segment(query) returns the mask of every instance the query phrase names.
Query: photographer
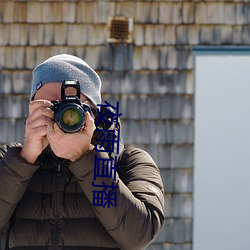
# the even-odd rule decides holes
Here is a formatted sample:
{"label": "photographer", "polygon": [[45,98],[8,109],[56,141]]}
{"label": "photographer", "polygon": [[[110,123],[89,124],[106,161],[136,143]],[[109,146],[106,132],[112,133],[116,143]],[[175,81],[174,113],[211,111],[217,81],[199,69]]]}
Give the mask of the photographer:
{"label": "photographer", "polygon": [[[128,148],[124,149],[121,136],[119,114],[115,107],[108,107],[107,103],[102,106],[100,93],[101,83],[100,79],[94,70],[82,60],[74,56],[64,54],[51,57],[33,70],[33,79],[30,98],[29,113],[26,123],[23,145],[16,143],[1,146],[0,151],[0,225],[1,249],[59,249],[69,250],[84,249],[123,249],[132,250],[143,249],[154,239],[161,229],[164,220],[163,209],[163,188],[158,168],[150,156],[143,150],[136,148]],[[114,135],[113,141],[109,141],[111,135]],[[106,120],[102,117],[107,114]]]}

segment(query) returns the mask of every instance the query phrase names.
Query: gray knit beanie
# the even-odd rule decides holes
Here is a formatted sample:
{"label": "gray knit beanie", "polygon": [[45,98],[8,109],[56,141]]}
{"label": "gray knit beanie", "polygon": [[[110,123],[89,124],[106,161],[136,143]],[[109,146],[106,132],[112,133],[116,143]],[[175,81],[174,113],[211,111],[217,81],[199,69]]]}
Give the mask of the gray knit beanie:
{"label": "gray knit beanie", "polygon": [[61,83],[65,80],[78,80],[80,87],[81,93],[91,100],[94,105],[101,104],[101,95],[100,91],[101,87],[101,81],[99,77],[95,71],[84,61],[78,57],[66,54],[62,54],[51,57],[42,63],[37,66],[33,71],[33,79],[30,97],[32,101],[37,90],[47,83],[52,82],[57,82]]}

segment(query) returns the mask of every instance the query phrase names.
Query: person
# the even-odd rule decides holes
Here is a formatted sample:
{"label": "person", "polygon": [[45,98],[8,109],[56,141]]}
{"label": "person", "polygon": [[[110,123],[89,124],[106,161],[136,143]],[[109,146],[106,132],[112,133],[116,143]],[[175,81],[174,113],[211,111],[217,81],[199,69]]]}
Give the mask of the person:
{"label": "person", "polygon": [[[125,148],[122,142],[120,119],[121,114],[116,110],[116,106],[108,106],[109,102],[101,103],[101,80],[95,71],[84,61],[76,56],[65,54],[60,54],[49,58],[37,66],[33,71],[33,78],[30,97],[29,114],[26,121],[24,139],[23,143],[14,142],[1,146],[0,151],[0,233],[2,249],[40,249],[62,249],[66,250],[87,249],[121,249],[132,250],[143,249],[151,243],[159,233],[163,225],[164,219],[164,201],[162,180],[157,166],[148,153],[141,149],[133,147]],[[62,82],[77,80],[80,91],[80,99],[82,104],[89,106],[91,110],[85,112],[85,123],[78,132],[65,132],[55,119],[58,110],[52,109],[55,101],[62,104],[62,90],[69,99],[75,96],[76,89],[67,86],[67,91],[62,89]],[[102,134],[115,135],[111,142]],[[109,150],[113,144],[117,144],[114,150]],[[106,119],[101,119],[106,114]]]}

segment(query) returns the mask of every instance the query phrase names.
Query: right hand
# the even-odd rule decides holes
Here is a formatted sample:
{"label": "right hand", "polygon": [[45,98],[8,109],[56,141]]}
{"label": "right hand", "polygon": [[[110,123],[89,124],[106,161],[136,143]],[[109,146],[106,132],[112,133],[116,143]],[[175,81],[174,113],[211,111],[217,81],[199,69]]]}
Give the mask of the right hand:
{"label": "right hand", "polygon": [[25,131],[25,135],[23,147],[21,151],[21,155],[28,163],[34,164],[37,158],[41,153],[49,144],[48,140],[46,136],[47,132],[47,126],[54,123],[54,115],[53,111],[49,107],[51,106],[51,102],[46,100],[34,100],[29,105],[29,115],[26,121]]}

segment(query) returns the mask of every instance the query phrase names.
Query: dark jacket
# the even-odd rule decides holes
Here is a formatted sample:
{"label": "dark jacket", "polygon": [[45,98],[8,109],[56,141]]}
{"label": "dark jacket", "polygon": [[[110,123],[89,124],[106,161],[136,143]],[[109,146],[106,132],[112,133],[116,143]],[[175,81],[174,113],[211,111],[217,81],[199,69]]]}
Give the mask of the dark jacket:
{"label": "dark jacket", "polygon": [[1,146],[0,153],[0,234],[3,242],[6,237],[10,249],[32,249],[36,250],[49,249],[62,249],[66,250],[89,249],[129,249],[133,250],[142,249],[153,240],[161,228],[164,220],[163,209],[163,187],[158,168],[152,159],[145,151],[134,148],[124,150],[118,162],[115,185],[112,192],[116,192],[116,203],[103,205],[92,205],[94,192],[104,190],[103,184],[112,186],[113,179],[105,177],[96,178],[94,167],[96,157],[104,159],[108,158],[107,152],[91,151],[73,164],[66,160],[60,159],[48,150],[44,151],[35,165],[28,164],[20,156],[21,144],[16,144]]}

